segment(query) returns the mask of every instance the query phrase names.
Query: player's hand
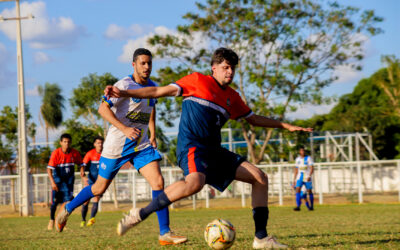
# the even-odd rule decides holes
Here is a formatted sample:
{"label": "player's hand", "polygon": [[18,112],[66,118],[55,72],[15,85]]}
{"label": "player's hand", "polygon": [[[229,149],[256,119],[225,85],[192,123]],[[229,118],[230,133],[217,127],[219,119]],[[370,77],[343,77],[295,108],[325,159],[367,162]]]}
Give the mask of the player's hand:
{"label": "player's hand", "polygon": [[292,132],[297,131],[312,132],[313,130],[313,128],[305,128],[289,124],[285,123],[283,123],[283,128],[284,128]]}
{"label": "player's hand", "polygon": [[136,140],[140,137],[141,133],[141,130],[137,128],[131,127],[125,127],[122,131],[125,135],[125,136],[131,140]]}
{"label": "player's hand", "polygon": [[154,138],[150,138],[150,144],[154,147],[152,148],[157,148],[157,140]]}
{"label": "player's hand", "polygon": [[57,192],[59,191],[58,186],[57,187],[56,183],[52,182],[54,183],[51,183],[52,189],[53,190]]}
{"label": "player's hand", "polygon": [[108,98],[110,97],[114,97],[118,98],[123,96],[124,92],[124,91],[121,90],[114,86],[108,85],[104,90],[104,95],[108,97]]}

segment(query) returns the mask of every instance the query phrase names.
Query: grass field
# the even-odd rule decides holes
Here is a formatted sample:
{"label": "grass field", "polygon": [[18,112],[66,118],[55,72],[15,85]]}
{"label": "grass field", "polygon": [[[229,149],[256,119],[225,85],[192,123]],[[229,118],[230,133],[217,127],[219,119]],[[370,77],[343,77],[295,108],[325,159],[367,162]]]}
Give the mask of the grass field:
{"label": "grass field", "polygon": [[[188,236],[189,240],[186,244],[176,247],[160,247],[157,240],[158,232],[157,217],[153,215],[122,237],[116,235],[116,225],[123,212],[103,212],[98,214],[96,224],[90,228],[79,228],[80,214],[77,210],[69,219],[66,230],[62,233],[47,230],[48,217],[41,216],[26,218],[0,218],[0,249],[48,249],[52,248],[63,249],[155,249],[159,248],[170,249],[208,249],[203,237],[203,231],[206,224],[215,218],[223,218],[231,221],[236,228],[237,237],[232,249],[250,249],[253,238],[253,224],[251,211],[248,207],[237,209],[199,209],[195,211],[188,209],[171,211],[171,225],[174,230]],[[269,234],[275,235],[279,240],[292,248],[337,249],[400,249],[400,204],[368,204],[366,205],[330,205],[316,206],[316,211],[310,212],[304,209],[299,212],[292,211],[292,207],[271,207],[269,224],[268,228]]]}

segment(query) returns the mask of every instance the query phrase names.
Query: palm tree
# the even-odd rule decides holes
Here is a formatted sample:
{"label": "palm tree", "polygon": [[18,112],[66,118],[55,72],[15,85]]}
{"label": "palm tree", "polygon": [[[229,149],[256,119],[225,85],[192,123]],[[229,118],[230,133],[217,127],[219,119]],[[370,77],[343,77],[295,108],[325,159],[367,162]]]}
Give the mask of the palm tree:
{"label": "palm tree", "polygon": [[49,83],[45,83],[44,87],[39,86],[38,90],[40,95],[42,98],[42,104],[40,108],[40,112],[45,124],[46,136],[46,142],[48,145],[48,130],[57,128],[62,124],[63,118],[62,110],[64,107],[64,103],[65,99],[61,94],[61,88],[55,83],[53,84]]}

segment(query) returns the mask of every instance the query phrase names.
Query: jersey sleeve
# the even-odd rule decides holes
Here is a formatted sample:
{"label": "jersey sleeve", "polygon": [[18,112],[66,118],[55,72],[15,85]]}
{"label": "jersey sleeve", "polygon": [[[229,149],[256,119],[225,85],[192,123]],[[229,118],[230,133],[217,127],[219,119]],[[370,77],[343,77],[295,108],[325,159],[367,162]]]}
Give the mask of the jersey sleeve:
{"label": "jersey sleeve", "polygon": [[75,150],[74,153],[74,157],[73,155],[74,159],[74,163],[79,166],[81,166],[82,162],[82,158],[79,152]]}
{"label": "jersey sleeve", "polygon": [[196,91],[198,81],[199,77],[199,73],[193,73],[191,74],[186,76],[171,84],[172,85],[176,87],[180,90],[177,96],[192,96]]}
{"label": "jersey sleeve", "polygon": [[309,166],[313,166],[314,164],[314,162],[311,156],[309,156],[308,159],[308,164]]}
{"label": "jersey sleeve", "polygon": [[83,160],[82,165],[85,166],[91,161],[90,153],[92,151],[87,152],[89,153],[85,153],[87,154],[85,155]]}
{"label": "jersey sleeve", "polygon": [[230,115],[231,113],[230,119],[234,120],[238,120],[243,118],[247,118],[254,114],[253,113],[251,109],[245,104],[240,96],[237,92],[233,90],[234,92],[233,96],[232,94],[231,106]]}
{"label": "jersey sleeve", "polygon": [[58,160],[57,154],[57,150],[54,150],[51,155],[47,168],[51,169],[55,169],[55,168],[57,165],[57,158]]}
{"label": "jersey sleeve", "polygon": [[[118,104],[118,102],[122,99],[120,98],[112,97],[108,99],[106,98],[108,97],[104,96],[102,97],[102,101],[107,103],[110,107],[110,108]],[[123,80],[121,80],[114,84],[114,86],[121,90],[127,90],[129,85],[130,84],[125,84]]]}

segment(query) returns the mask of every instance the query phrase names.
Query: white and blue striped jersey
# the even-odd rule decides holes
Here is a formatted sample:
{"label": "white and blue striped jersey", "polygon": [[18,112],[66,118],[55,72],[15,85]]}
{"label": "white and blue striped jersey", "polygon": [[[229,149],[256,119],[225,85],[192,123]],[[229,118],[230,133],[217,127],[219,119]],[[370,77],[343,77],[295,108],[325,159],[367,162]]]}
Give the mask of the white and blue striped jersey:
{"label": "white and blue striped jersey", "polygon": [[314,163],[312,157],[308,156],[303,157],[299,156],[296,159],[295,164],[298,169],[296,180],[298,180],[302,177],[306,177],[305,178],[304,182],[309,176],[310,178],[311,169],[311,165],[312,167]]}
{"label": "white and blue striped jersey", "polygon": [[[156,99],[142,99],[127,97],[123,97],[119,98],[111,98],[106,101],[118,120],[128,127],[134,127],[141,130],[141,135],[135,142],[127,138],[122,131],[112,125],[109,130],[103,146],[102,156],[111,159],[116,159],[131,153],[140,151],[150,146],[150,142],[148,138],[148,126],[151,113],[156,103]],[[149,87],[158,86],[149,79],[147,85],[143,85],[136,83],[131,75],[120,80],[113,85],[122,90],[135,89],[139,89],[145,87]]]}

